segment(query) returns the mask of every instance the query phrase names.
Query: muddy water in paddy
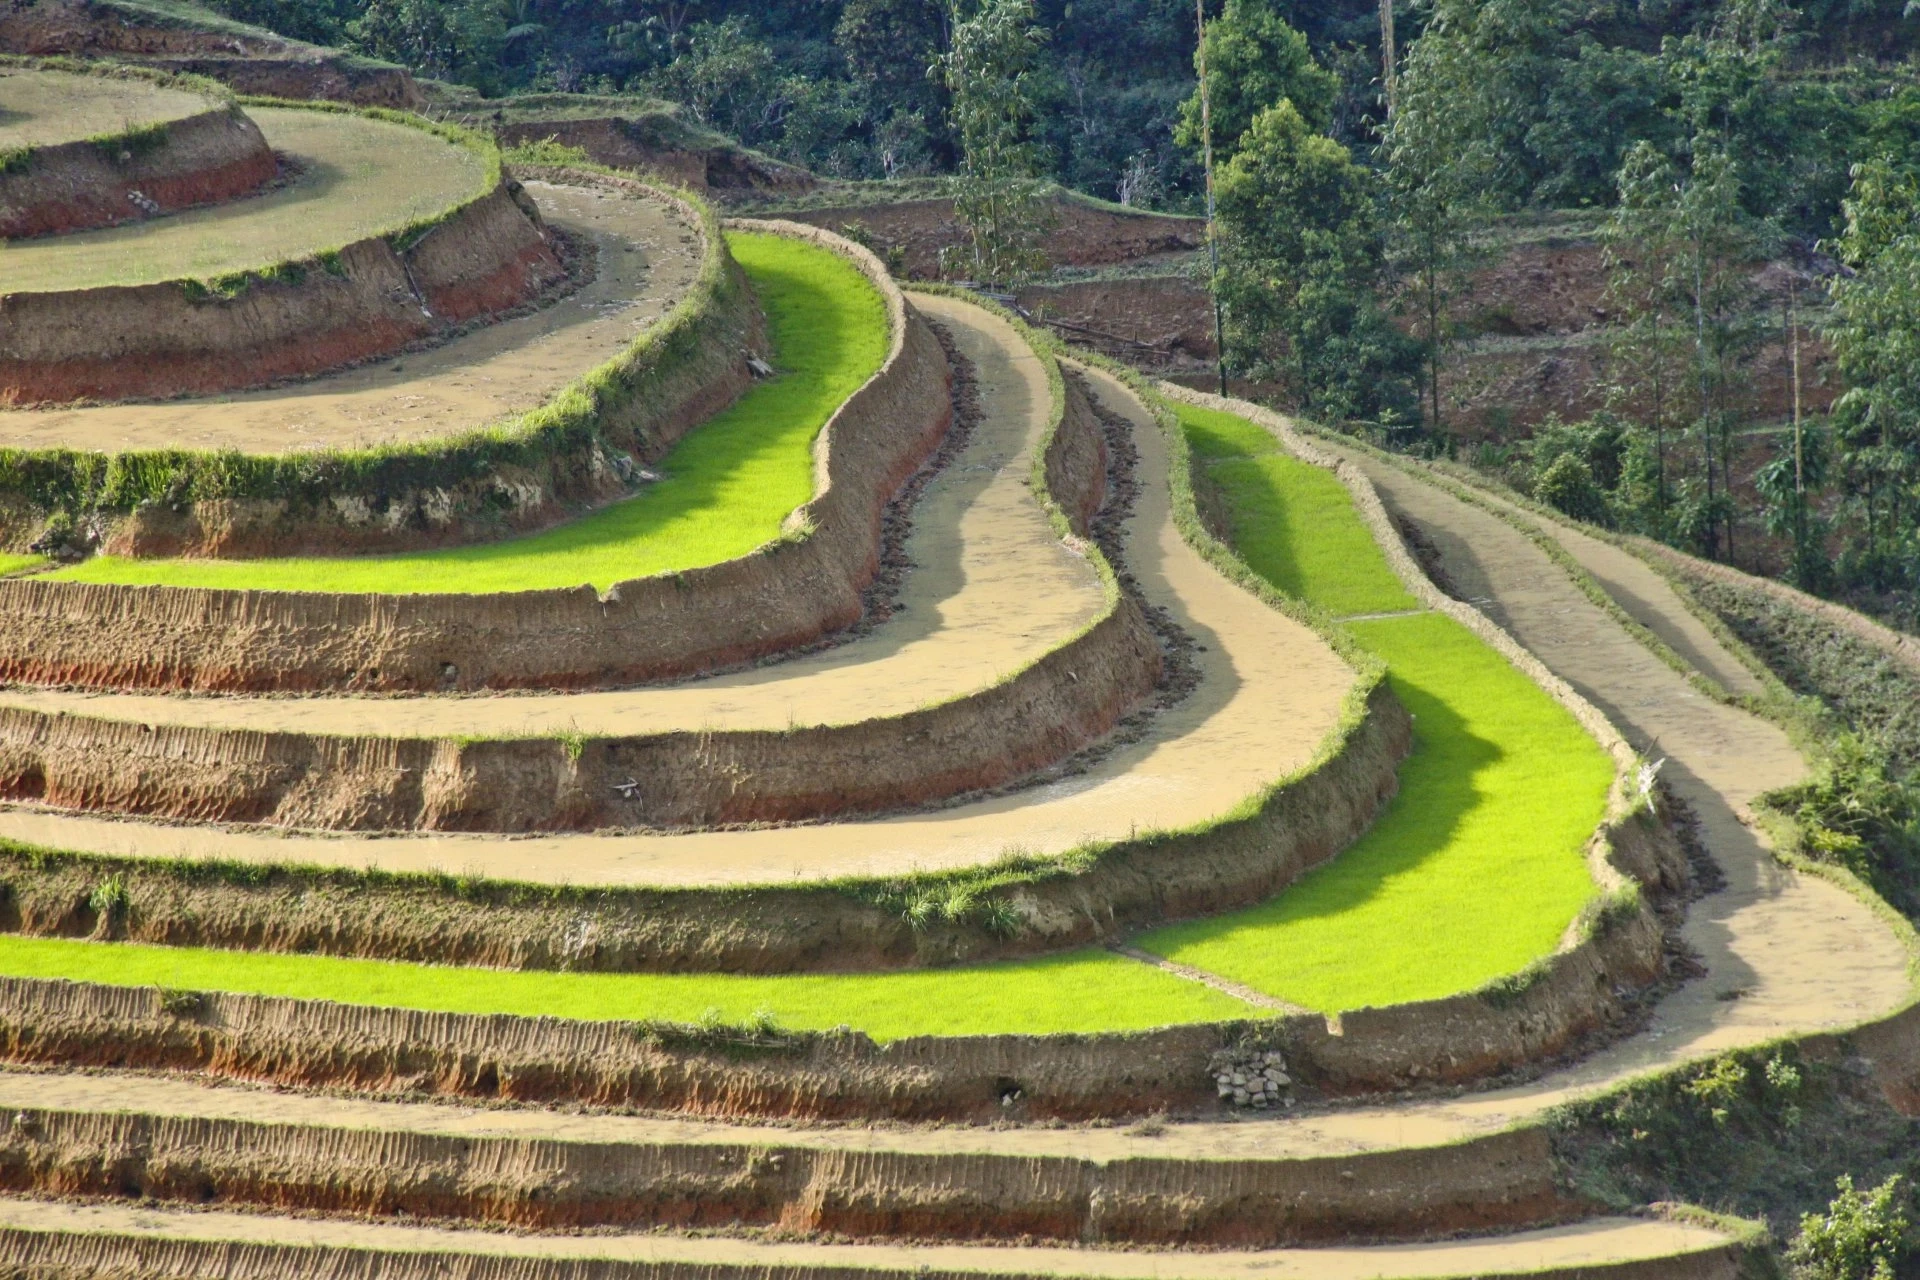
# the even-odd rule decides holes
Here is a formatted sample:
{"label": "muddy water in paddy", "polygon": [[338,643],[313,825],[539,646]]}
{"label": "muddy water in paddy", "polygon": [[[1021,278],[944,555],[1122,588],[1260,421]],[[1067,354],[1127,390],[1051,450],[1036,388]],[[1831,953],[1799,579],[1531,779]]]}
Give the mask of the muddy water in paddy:
{"label": "muddy water in paddy", "polygon": [[0,433],[14,447],[66,447],[110,452],[167,448],[228,449],[261,455],[320,449],[351,449],[453,436],[538,407],[575,379],[617,356],[686,295],[702,268],[700,231],[665,201],[595,188],[528,183],[545,219],[597,255],[597,275],[588,285],[541,311],[474,330],[440,346],[296,384],[233,396],[154,403],[0,411]]}
{"label": "muddy water in paddy", "polygon": [[[324,837],[153,825],[18,809],[0,812],[0,835],[53,847],[163,857],[196,857],[471,873],[503,878],[602,884],[716,885],[883,874],[980,865],[1015,849],[1047,854],[1157,828],[1179,828],[1215,817],[1305,764],[1334,727],[1354,674],[1319,638],[1230,583],[1185,543],[1171,522],[1165,443],[1137,401],[1114,381],[1094,374],[1095,393],[1134,422],[1141,491],[1126,533],[1127,558],[1145,596],[1199,642],[1200,687],[1134,742],[1118,747],[1078,776],[1019,793],[886,820],[765,830],[662,835]],[[977,607],[1018,644],[989,652],[935,646],[952,624],[939,605],[905,611],[867,640],[805,660],[863,707],[921,705],[948,677],[922,654],[942,652],[992,679],[1009,671],[1020,653],[1038,657],[1089,618],[1099,598],[1087,565],[1078,588],[1038,566],[1069,556],[1049,534],[1039,541],[989,514],[969,524],[964,516],[942,533],[929,521],[911,550],[920,565],[908,582],[928,573],[966,585],[968,540],[977,537],[982,556],[1018,570]],[[983,415],[972,449],[1001,429],[988,424],[1011,415],[1021,439],[1036,439],[1048,409],[1043,368],[1008,325],[966,304],[928,297],[915,302],[950,326],[978,369]],[[524,729],[529,706],[551,706],[548,723],[566,723],[600,694],[570,697],[392,701],[278,700],[256,703],[291,725],[299,715],[331,716],[344,731],[406,731],[399,715],[449,715],[468,733],[494,715],[501,731]],[[733,723],[785,725],[794,702],[778,689],[791,666],[754,674],[767,683],[712,682],[626,697],[714,698],[713,683],[730,699],[763,699]],[[19,696],[34,705],[164,720],[243,702]],[[647,723],[609,709],[595,726],[634,732]],[[1067,602],[1051,639],[1020,633]],[[1026,458],[1010,451],[996,465],[1024,477]],[[843,666],[857,649],[886,665]],[[867,672],[885,670],[884,688]]]}

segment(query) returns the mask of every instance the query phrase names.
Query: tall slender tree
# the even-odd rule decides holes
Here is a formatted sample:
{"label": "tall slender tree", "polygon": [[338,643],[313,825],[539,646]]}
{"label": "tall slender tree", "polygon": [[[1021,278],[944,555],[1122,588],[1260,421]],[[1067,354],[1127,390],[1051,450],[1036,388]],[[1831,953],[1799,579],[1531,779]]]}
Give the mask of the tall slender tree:
{"label": "tall slender tree", "polygon": [[1034,136],[1034,90],[1047,33],[1036,21],[1033,0],[987,0],[975,15],[954,20],[951,47],[936,63],[951,98],[951,128],[960,148],[960,169],[955,182],[955,213],[969,233],[963,254],[949,256],[947,267],[965,269],[974,279],[992,285],[1012,285],[1045,265],[1040,241],[1049,225],[1042,149]]}

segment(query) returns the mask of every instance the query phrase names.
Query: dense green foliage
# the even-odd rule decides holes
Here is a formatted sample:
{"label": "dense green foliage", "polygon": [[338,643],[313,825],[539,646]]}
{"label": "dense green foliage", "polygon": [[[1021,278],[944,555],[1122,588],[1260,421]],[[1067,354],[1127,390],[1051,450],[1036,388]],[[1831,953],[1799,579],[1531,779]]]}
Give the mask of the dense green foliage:
{"label": "dense green foliage", "polygon": [[952,101],[950,116],[961,160],[953,189],[955,214],[968,232],[968,244],[956,247],[943,264],[948,274],[1001,286],[1012,284],[1046,265],[1037,245],[1047,223],[1040,148],[1034,138],[1034,76],[1046,32],[1035,24],[1033,0],[987,0],[978,13],[955,24],[950,48],[937,65]]}
{"label": "dense green foliage", "polygon": [[869,281],[847,261],[826,250],[776,236],[735,234],[728,243],[761,297],[781,377],[754,386],[735,405],[693,431],[659,464],[663,478],[639,495],[556,529],[502,542],[391,556],[239,560],[94,558],[51,576],[80,581],[341,592],[503,592],[589,584],[604,590],[619,581],[705,565],[742,555],[778,536],[785,517],[813,495],[812,441],[837,407],[879,368],[890,340],[884,303]]}
{"label": "dense green foliage", "polygon": [[[1446,996],[1511,974],[1548,955],[1596,892],[1581,852],[1602,817],[1613,770],[1609,758],[1569,713],[1464,627],[1438,614],[1426,613],[1349,624],[1361,646],[1387,660],[1392,690],[1414,717],[1417,747],[1400,769],[1400,792],[1389,809],[1353,847],[1265,905],[1150,933],[1139,944],[1170,959],[1224,975],[1290,1002],[1328,1011]],[[1222,496],[1232,542],[1251,566],[1276,585],[1340,616],[1398,613],[1417,606],[1388,566],[1336,477],[1283,454],[1265,430],[1228,415],[1181,407],[1196,452]]]}

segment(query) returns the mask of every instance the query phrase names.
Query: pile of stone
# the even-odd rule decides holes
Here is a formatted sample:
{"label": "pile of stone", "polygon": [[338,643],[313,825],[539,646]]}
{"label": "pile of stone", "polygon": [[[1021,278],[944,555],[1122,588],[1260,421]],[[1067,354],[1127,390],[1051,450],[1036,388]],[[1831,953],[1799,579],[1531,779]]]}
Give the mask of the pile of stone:
{"label": "pile of stone", "polygon": [[1292,1081],[1286,1071],[1283,1055],[1277,1051],[1241,1050],[1216,1053],[1210,1065],[1219,1098],[1237,1107],[1261,1109],[1294,1105],[1290,1092]]}

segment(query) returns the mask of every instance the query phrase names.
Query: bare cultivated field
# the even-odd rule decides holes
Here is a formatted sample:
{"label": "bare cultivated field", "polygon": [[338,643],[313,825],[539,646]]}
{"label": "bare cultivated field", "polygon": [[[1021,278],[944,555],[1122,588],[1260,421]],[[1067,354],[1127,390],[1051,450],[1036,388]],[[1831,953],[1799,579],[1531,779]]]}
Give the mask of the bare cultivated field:
{"label": "bare cultivated field", "polygon": [[477,196],[486,171],[482,155],[424,130],[346,113],[263,107],[249,112],[275,150],[292,158],[297,172],[289,183],[260,197],[108,229],[11,244],[0,250],[0,292],[59,292],[217,276],[298,260],[405,227]]}
{"label": "bare cultivated field", "polygon": [[666,202],[598,188],[530,184],[546,219],[598,253],[598,274],[589,285],[549,308],[463,335],[442,346],[285,387],[214,399],[9,411],[0,416],[11,445],[34,448],[64,447],[109,451],[173,448],[232,449],[252,453],[367,447],[455,435],[537,407],[575,379],[623,352],[639,333],[663,317],[686,293],[701,269],[699,232]]}
{"label": "bare cultivated field", "polygon": [[26,69],[0,69],[0,153],[26,148],[50,146],[177,120],[208,110],[211,102],[197,93],[161,86],[145,79],[72,74]]}

